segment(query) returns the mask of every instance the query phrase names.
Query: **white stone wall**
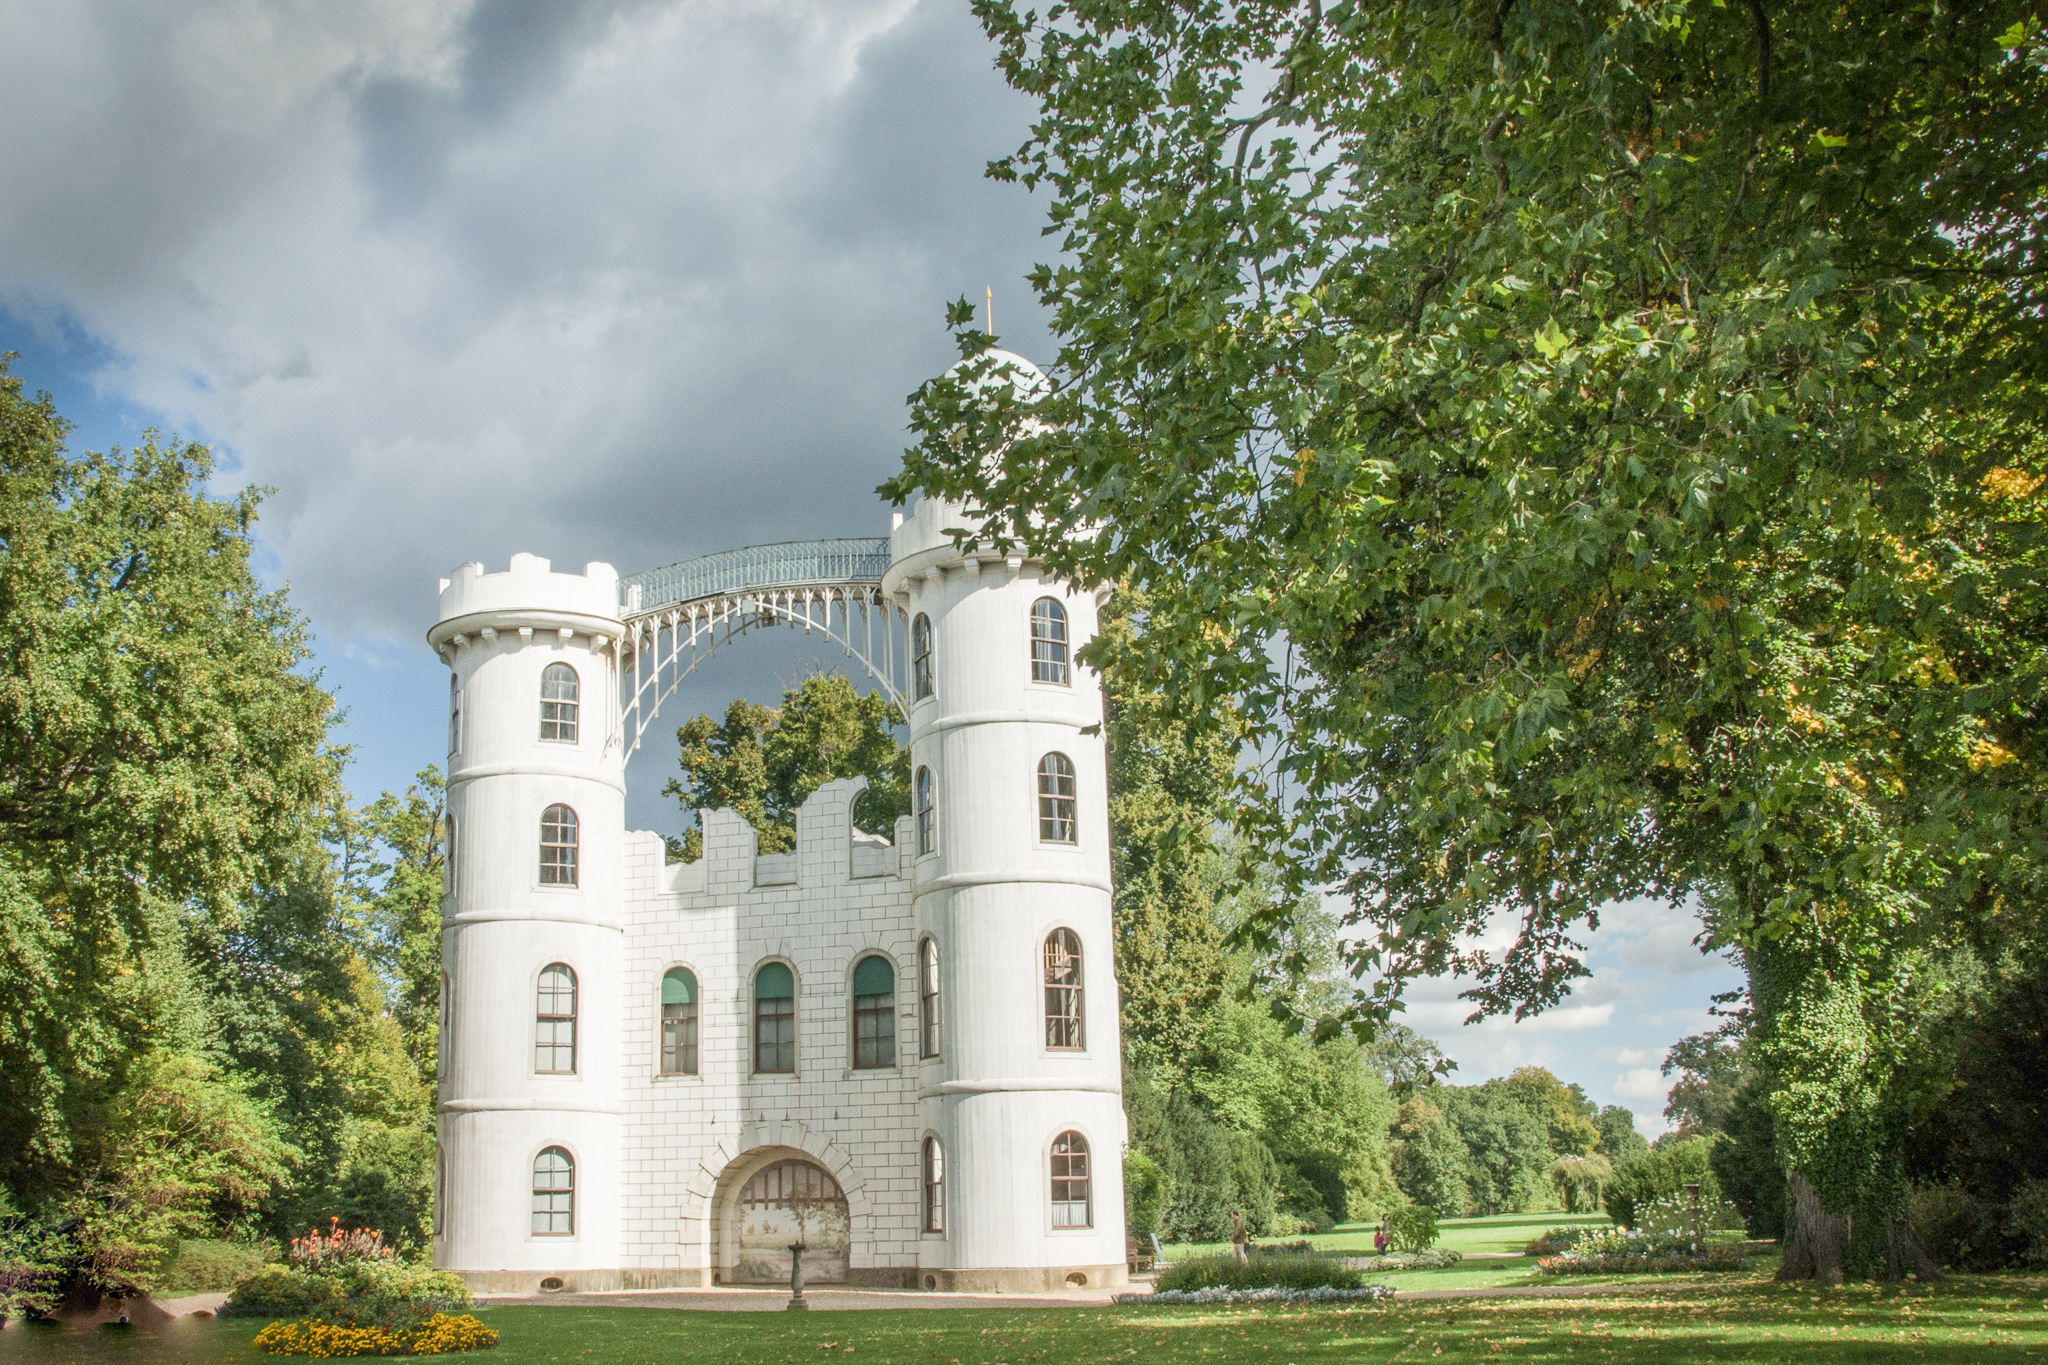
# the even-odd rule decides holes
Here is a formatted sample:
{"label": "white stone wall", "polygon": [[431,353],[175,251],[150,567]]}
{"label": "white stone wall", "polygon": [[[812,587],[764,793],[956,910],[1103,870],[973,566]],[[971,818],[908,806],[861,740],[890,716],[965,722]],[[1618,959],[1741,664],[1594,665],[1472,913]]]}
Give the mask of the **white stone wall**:
{"label": "white stone wall", "polygon": [[[952,548],[960,509],[929,501],[896,527],[885,593],[934,622],[936,690],[909,713],[912,759],[938,778],[938,849],[915,857],[912,819],[900,821],[893,846],[851,831],[858,781],[827,784],[803,806],[793,854],[758,856],[754,830],[731,811],[702,812],[705,858],[667,866],[659,836],[626,832],[609,647],[618,639],[615,573],[600,564],[574,576],[522,555],[501,575],[466,564],[445,587],[431,641],[463,684],[464,744],[450,759],[450,810],[459,831],[443,946],[449,981],[441,1104],[443,1211],[435,1258],[481,1287],[707,1284],[733,1257],[733,1200],[746,1177],[770,1161],[801,1154],[833,1173],[852,1215],[851,1280],[966,1289],[1036,1289],[1123,1279],[1120,1058],[1111,930],[1106,776],[1099,681],[1070,655],[1096,631],[1097,599],[1044,580],[1033,562]],[[798,1048],[794,1075],[752,1072],[752,975],[766,960],[786,961],[798,980]],[[533,1075],[535,974],[554,960],[575,966],[581,987],[577,1075]],[[1042,944],[1055,927],[1073,928],[1085,949],[1086,1047],[1050,1050],[1044,1032]],[[884,953],[896,968],[896,1066],[854,1069],[850,973],[866,952]],[[659,1075],[660,979],[669,967],[688,966],[699,982],[699,1072]],[[531,1160],[550,1143],[576,1153],[578,1229],[572,1238],[529,1233]],[[1051,1226],[1050,1144],[1070,1128],[1089,1140],[1095,1225],[1077,1230]],[[539,813],[552,800],[570,803],[582,820],[582,885],[571,891],[537,885]],[[582,733],[572,747],[538,741],[540,671],[557,659],[574,660],[585,685]],[[1069,847],[1038,840],[1036,764],[1055,749],[1076,767],[1079,840]],[[1068,610],[1071,679],[1064,685],[1031,681],[1029,611],[1048,594]],[[938,1059],[919,1060],[918,943],[928,934],[940,945],[943,1048]],[[947,1231],[922,1233],[921,1143],[929,1133],[945,1145]]]}

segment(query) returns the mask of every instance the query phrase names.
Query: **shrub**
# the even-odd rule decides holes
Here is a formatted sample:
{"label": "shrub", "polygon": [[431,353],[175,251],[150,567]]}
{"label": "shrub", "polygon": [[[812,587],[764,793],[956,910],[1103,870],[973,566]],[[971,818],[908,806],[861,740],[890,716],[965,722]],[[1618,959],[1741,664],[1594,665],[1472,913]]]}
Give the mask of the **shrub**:
{"label": "shrub", "polygon": [[1619,1227],[1590,1230],[1575,1246],[1557,1255],[1537,1258],[1539,1268],[1549,1274],[1622,1273],[1665,1273],[1691,1271],[1730,1271],[1743,1269],[1747,1261],[1739,1245],[1683,1242],[1657,1238]]}
{"label": "shrub", "polygon": [[1909,1203],[1910,1221],[1928,1255],[1943,1268],[1994,1269],[2003,1258],[1993,1212],[1961,1185],[1952,1183],[1913,1191]]}
{"label": "shrub", "polygon": [[191,1239],[182,1241],[157,1274],[158,1294],[171,1295],[231,1291],[265,1266],[270,1259],[265,1247],[251,1243],[221,1240]]}
{"label": "shrub", "polygon": [[1414,1204],[1390,1214],[1390,1246],[1395,1251],[1420,1252],[1430,1248],[1439,1234],[1436,1211],[1427,1205]]}
{"label": "shrub", "polygon": [[1154,1287],[1159,1290],[1195,1290],[1207,1288],[1251,1289],[1272,1287],[1294,1289],[1330,1288],[1351,1289],[1360,1287],[1361,1276],[1338,1259],[1323,1255],[1282,1254],[1277,1256],[1259,1253],[1240,1261],[1229,1255],[1204,1257],[1176,1263],[1163,1270]]}
{"label": "shrub", "polygon": [[1708,1195],[1704,1188],[1697,1199],[1684,1194],[1664,1195],[1636,1203],[1636,1221],[1631,1231],[1659,1246],[1674,1247],[1697,1247],[1705,1245],[1715,1231],[1743,1228],[1742,1213],[1729,1201]]}
{"label": "shrub", "polygon": [[2048,1267],[2048,1179],[2036,1179],[2025,1182],[2018,1188],[2009,1206],[2009,1224],[2012,1234],[2025,1240],[2026,1245],[2019,1255],[2023,1263],[2035,1267]]}
{"label": "shrub", "polygon": [[1127,1231],[1132,1235],[1141,1237],[1159,1232],[1166,1196],[1166,1180],[1164,1170],[1150,1157],[1134,1148],[1124,1152],[1123,1163]]}
{"label": "shrub", "polygon": [[1359,1268],[1366,1273],[1374,1273],[1404,1270],[1446,1268],[1462,1261],[1462,1253],[1445,1248],[1431,1248],[1420,1251],[1396,1251],[1365,1260]]}
{"label": "shrub", "polygon": [[1539,1257],[1553,1255],[1575,1248],[1586,1236],[1602,1229],[1592,1225],[1565,1225],[1551,1228],[1525,1244],[1524,1254]]}
{"label": "shrub", "polygon": [[61,1237],[20,1215],[0,1215],[0,1319],[12,1317],[39,1317],[51,1312],[61,1297],[65,1279],[64,1248]]}
{"label": "shrub", "polygon": [[1661,1196],[1684,1196],[1687,1184],[1699,1184],[1702,1201],[1718,1203],[1723,1196],[1709,1159],[1715,1140],[1709,1137],[1671,1141],[1630,1164],[1606,1189],[1605,1209],[1617,1225],[1630,1228],[1636,1224],[1635,1204]]}
{"label": "shrub", "polygon": [[293,1317],[313,1313],[327,1302],[344,1297],[345,1291],[332,1277],[320,1275],[299,1267],[269,1264],[236,1286],[220,1312],[223,1317]]}
{"label": "shrub", "polygon": [[470,1315],[454,1316],[436,1313],[396,1331],[375,1325],[359,1326],[323,1321],[295,1321],[271,1323],[258,1333],[253,1343],[265,1354],[324,1357],[427,1355],[495,1348],[500,1335]]}

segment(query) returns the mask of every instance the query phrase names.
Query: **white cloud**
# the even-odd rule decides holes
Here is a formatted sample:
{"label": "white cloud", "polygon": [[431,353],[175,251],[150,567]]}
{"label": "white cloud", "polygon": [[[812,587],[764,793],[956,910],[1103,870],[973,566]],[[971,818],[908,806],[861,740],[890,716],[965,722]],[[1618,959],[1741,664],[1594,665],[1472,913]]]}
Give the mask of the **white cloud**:
{"label": "white cloud", "polygon": [[1612,1086],[1612,1094],[1633,1109],[1653,1108],[1660,1110],[1667,1101],[1671,1084],[1656,1068],[1643,1067],[1627,1070],[1617,1077]]}
{"label": "white cloud", "polygon": [[1624,1047],[1613,1050],[1613,1060],[1624,1066],[1641,1066],[1647,1063],[1660,1063],[1668,1050],[1664,1048],[1646,1048]]}
{"label": "white cloud", "polygon": [[949,360],[942,300],[992,285],[1015,344],[1043,347],[1020,277],[1043,252],[1037,204],[979,173],[1023,138],[1030,108],[991,72],[989,47],[963,6],[900,0],[489,5],[342,1],[135,9],[110,3],[39,6],[0,0],[1,183],[0,302],[16,313],[69,318],[115,350],[103,386],[222,446],[239,463],[231,479],[277,486],[259,532],[324,637],[394,638],[415,649],[437,575],[469,557],[500,564],[515,549],[636,568],[751,542],[887,528],[871,488],[896,467],[905,393]]}

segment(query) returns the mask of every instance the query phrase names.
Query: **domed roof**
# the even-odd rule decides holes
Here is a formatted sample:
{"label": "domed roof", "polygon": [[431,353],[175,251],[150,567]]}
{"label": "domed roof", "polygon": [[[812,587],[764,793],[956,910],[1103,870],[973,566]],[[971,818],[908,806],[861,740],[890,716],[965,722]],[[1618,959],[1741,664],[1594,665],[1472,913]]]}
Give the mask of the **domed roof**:
{"label": "domed roof", "polygon": [[1017,400],[1033,403],[1050,395],[1051,387],[1048,377],[1030,360],[1007,350],[993,349],[957,362],[946,371],[948,377],[959,376],[963,370],[987,370],[966,383],[970,392],[978,395],[998,384],[1008,384]]}

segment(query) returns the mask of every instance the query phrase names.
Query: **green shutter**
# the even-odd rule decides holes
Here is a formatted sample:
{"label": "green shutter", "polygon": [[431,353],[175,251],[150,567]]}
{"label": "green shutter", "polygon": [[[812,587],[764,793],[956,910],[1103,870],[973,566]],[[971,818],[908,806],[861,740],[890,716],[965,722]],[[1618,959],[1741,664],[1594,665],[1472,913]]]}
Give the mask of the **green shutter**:
{"label": "green shutter", "polygon": [[885,995],[894,993],[894,970],[888,959],[878,955],[872,955],[862,959],[856,966],[853,976],[853,990],[855,995]]}
{"label": "green shutter", "polygon": [[794,998],[794,976],[789,967],[783,964],[771,962],[760,968],[755,977],[755,995],[757,999],[777,999]]}
{"label": "green shutter", "polygon": [[665,1005],[684,1004],[694,1004],[697,1000],[697,983],[693,974],[686,969],[676,968],[667,972],[663,977],[661,1002]]}

